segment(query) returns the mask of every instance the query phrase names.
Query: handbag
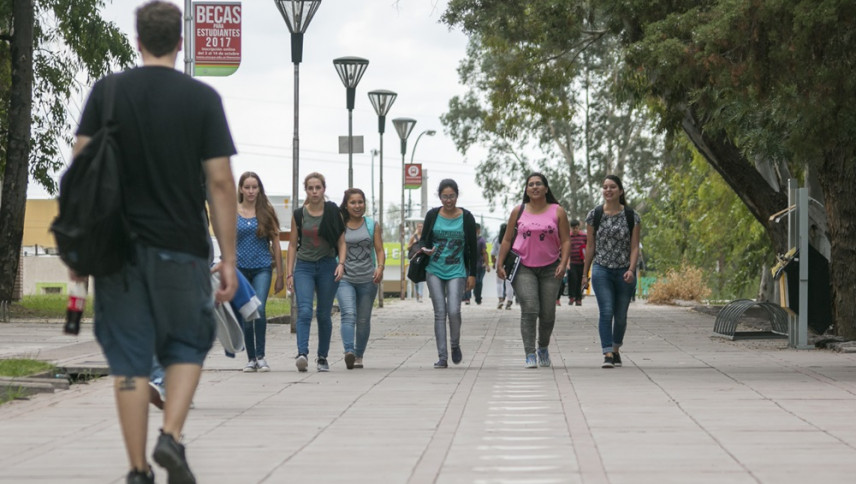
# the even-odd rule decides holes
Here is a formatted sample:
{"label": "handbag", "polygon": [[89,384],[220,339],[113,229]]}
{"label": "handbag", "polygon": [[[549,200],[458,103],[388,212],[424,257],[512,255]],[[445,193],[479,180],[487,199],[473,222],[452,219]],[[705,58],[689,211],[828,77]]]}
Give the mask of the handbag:
{"label": "handbag", "polygon": [[426,279],[426,271],[430,256],[419,250],[410,260],[407,276],[412,282],[417,283],[424,282]]}

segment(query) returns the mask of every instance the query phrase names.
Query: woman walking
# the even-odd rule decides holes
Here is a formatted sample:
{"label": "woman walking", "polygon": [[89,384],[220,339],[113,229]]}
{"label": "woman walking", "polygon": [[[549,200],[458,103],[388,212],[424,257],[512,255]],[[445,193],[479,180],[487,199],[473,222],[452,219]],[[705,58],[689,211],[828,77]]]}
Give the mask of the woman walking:
{"label": "woman walking", "polygon": [[459,193],[457,183],[451,179],[444,179],[439,183],[438,194],[442,205],[427,212],[420,241],[422,251],[430,256],[426,272],[426,280],[434,312],[435,335],[439,359],[433,366],[437,368],[448,368],[448,358],[446,324],[448,318],[452,363],[459,364],[463,358],[460,346],[461,318],[461,302],[465,291],[474,288],[476,276],[478,251],[475,219],[469,211],[456,206]]}
{"label": "woman walking", "polygon": [[[419,221],[416,225],[415,229],[410,238],[407,245],[408,255],[408,260],[413,258],[419,248],[418,243],[422,235],[423,223]],[[424,282],[420,282],[418,283],[413,283],[414,291],[416,295],[417,302],[422,303],[423,301],[423,294]]]}
{"label": "woman walking", "polygon": [[363,368],[363,357],[370,334],[372,309],[377,292],[377,285],[382,278],[385,261],[381,229],[372,218],[365,216],[366,205],[364,192],[356,187],[345,191],[340,209],[345,222],[344,239],[347,251],[344,268],[344,275],[340,281],[337,296],[341,313],[341,335],[345,354],[344,358],[347,369]]}
{"label": "woman walking", "polygon": [[294,290],[298,307],[297,328],[297,339],[298,355],[295,361],[298,371],[305,372],[308,364],[309,337],[313,310],[313,298],[317,297],[316,315],[318,323],[317,371],[329,372],[328,355],[332,331],[332,306],[340,281],[343,276],[346,251],[344,236],[344,225],[339,208],[334,202],[325,201],[326,182],[323,175],[314,171],[305,177],[304,184],[306,199],[304,206],[296,209],[293,214],[287,259],[287,285],[289,290]]}
{"label": "woman walking", "polygon": [[581,287],[585,287],[588,282],[588,274],[591,267],[592,284],[599,310],[599,332],[604,359],[602,368],[620,367],[623,363],[618,349],[622,346],[627,324],[627,312],[631,298],[635,291],[636,284],[635,269],[638,258],[641,220],[637,212],[627,207],[624,188],[620,179],[614,175],[608,175],[602,185],[604,203],[589,212],[586,218],[587,230],[587,238],[584,269]]}
{"label": "woman walking", "polygon": [[[566,213],[550,190],[546,177],[539,173],[533,173],[527,178],[524,191],[523,203],[512,211],[499,253],[497,264],[498,275],[505,279],[504,261],[512,249],[520,258],[520,265],[512,284],[521,307],[521,333],[524,346],[526,368],[547,367],[551,366],[548,348],[555,321],[556,296],[569,259],[570,246],[568,221]],[[537,360],[536,355],[536,335],[537,339]]]}
{"label": "woman walking", "polygon": [[245,172],[240,176],[238,185],[237,248],[237,268],[252,285],[261,304],[258,309],[259,318],[252,321],[244,321],[244,335],[248,361],[243,372],[269,372],[270,368],[265,358],[266,327],[265,305],[271,287],[272,265],[276,266],[276,279],[274,283],[274,293],[280,292],[284,285],[284,277],[279,236],[279,222],[273,207],[266,196],[263,184],[255,172]]}

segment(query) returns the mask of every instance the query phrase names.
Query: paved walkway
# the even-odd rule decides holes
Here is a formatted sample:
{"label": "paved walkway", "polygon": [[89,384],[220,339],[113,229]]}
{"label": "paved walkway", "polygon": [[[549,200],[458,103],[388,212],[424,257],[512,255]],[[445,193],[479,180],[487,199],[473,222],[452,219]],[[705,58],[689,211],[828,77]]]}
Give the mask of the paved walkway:
{"label": "paved walkway", "polygon": [[[728,341],[711,337],[714,318],[683,308],[633,304],[621,369],[601,370],[595,301],[588,299],[583,307],[560,307],[551,349],[553,368],[524,369],[518,310],[497,310],[492,306],[464,306],[463,363],[443,371],[431,368],[436,356],[430,304],[392,301],[376,313],[364,370],[348,370],[335,350],[330,373],[297,373],[294,368],[295,342],[286,325],[269,327],[268,355],[272,373],[242,374],[243,359],[229,360],[216,349],[209,358],[184,434],[191,465],[201,483],[671,483],[765,483],[852,482],[856,469],[856,355],[819,350],[785,350],[785,341]],[[111,382],[106,378],[58,392],[0,406],[0,483],[122,483],[127,466],[114,408]],[[86,327],[79,338],[62,336],[60,324],[0,323],[0,356],[44,357],[67,364],[98,364],[100,356]],[[150,438],[159,428],[160,412],[151,409]],[[335,319],[333,349],[341,348]],[[166,472],[156,467],[158,482],[166,482]]]}

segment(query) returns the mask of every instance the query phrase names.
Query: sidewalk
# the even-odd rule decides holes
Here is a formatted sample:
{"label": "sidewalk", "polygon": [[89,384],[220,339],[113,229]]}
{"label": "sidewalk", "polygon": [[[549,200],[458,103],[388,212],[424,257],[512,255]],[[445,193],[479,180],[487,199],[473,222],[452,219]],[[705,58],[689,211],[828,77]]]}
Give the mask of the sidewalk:
{"label": "sidewalk", "polygon": [[[601,370],[595,301],[589,297],[582,307],[557,307],[557,322],[551,347],[553,368],[524,369],[518,310],[496,310],[494,304],[463,306],[463,364],[442,371],[431,368],[436,356],[431,305],[389,300],[384,309],[376,309],[364,370],[345,370],[335,317],[329,373],[295,372],[295,341],[287,325],[268,326],[268,359],[272,373],[242,374],[243,354],[234,360],[224,357],[218,345],[212,352],[184,432],[189,461],[200,483],[659,483],[761,483],[848,482],[856,473],[856,355],[819,350],[789,351],[784,340],[733,342],[710,337],[715,318],[684,308],[632,304],[621,369]],[[0,483],[123,483],[127,468],[109,377],[62,391],[0,405]],[[0,356],[46,357],[69,364],[104,362],[87,326],[78,339],[61,335],[61,324],[0,324]],[[161,412],[151,409],[149,450],[160,425]],[[155,467],[157,482],[166,483],[166,471]],[[314,323],[310,351],[317,348]]]}

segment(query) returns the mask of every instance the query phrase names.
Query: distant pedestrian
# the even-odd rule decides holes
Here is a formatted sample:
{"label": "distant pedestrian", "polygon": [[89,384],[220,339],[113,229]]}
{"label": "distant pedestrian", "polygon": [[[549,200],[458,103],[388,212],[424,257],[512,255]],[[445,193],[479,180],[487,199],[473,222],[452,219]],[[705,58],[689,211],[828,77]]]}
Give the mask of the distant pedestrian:
{"label": "distant pedestrian", "polygon": [[583,271],[585,264],[585,254],[587,234],[580,231],[580,221],[575,219],[570,222],[571,230],[570,238],[571,242],[571,250],[568,274],[569,300],[569,305],[574,304],[581,307],[583,297],[582,282]]}
{"label": "distant pedestrian", "polygon": [[448,368],[448,359],[446,321],[448,321],[452,363],[459,364],[462,360],[462,351],[460,347],[461,321],[461,302],[465,291],[474,288],[476,279],[478,250],[475,219],[469,211],[456,206],[459,193],[457,183],[451,179],[445,179],[440,182],[438,192],[442,205],[427,212],[420,242],[423,252],[430,255],[429,263],[426,270],[427,283],[434,310],[435,335],[439,359],[434,365],[435,368]]}
{"label": "distant pedestrian", "polygon": [[[407,247],[408,253],[408,260],[412,259],[413,257],[419,249],[418,243],[422,234],[423,222],[417,223],[414,231],[410,236]],[[413,283],[414,292],[416,296],[417,302],[422,303],[423,301],[423,295],[425,283],[423,281],[418,283]]]}
{"label": "distant pedestrian", "polygon": [[499,232],[493,243],[490,255],[491,257],[491,264],[495,270],[498,300],[497,309],[502,309],[504,304],[506,309],[510,310],[513,304],[514,298],[514,291],[510,282],[505,277],[501,277],[497,270],[497,258],[501,244],[507,228],[507,223],[501,223]]}
{"label": "distant pedestrian", "polygon": [[238,269],[251,284],[261,304],[258,309],[259,319],[244,322],[244,335],[248,362],[244,368],[243,372],[269,372],[270,368],[265,358],[266,334],[266,301],[271,288],[272,266],[276,267],[276,278],[274,282],[274,294],[282,291],[284,284],[284,276],[279,235],[279,222],[275,212],[265,193],[264,186],[256,172],[245,172],[240,176],[238,186],[237,249],[237,259]]}
{"label": "distant pedestrian", "polygon": [[[154,357],[164,366],[167,398],[163,404],[163,425],[152,455],[155,462],[167,469],[169,482],[196,483],[180,441],[187,414],[200,378],[203,363],[215,339],[214,303],[230,301],[237,288],[235,232],[237,203],[230,159],[236,152],[219,95],[210,87],[174,69],[181,43],[182,12],[170,2],[151,1],[136,9],[137,42],[143,65],[96,82],[81,115],[72,154],[79,154],[104,124],[104,104],[113,101],[113,119],[116,125],[127,221],[135,239],[132,259],[113,275],[95,277],[95,336],[104,351],[112,376],[119,421],[131,469],[125,480],[131,484],[151,484],[156,480],[146,457],[150,390],[149,379]],[[210,237],[204,213],[206,188],[213,226],[222,256],[219,267],[220,287],[213,290],[208,261]],[[71,280],[86,280],[70,270]]]}
{"label": "distant pedestrian", "polygon": [[294,361],[299,372],[305,372],[308,366],[309,338],[313,313],[313,300],[317,297],[317,304],[314,310],[318,326],[318,345],[316,363],[318,372],[329,372],[328,356],[332,332],[332,306],[340,281],[343,276],[346,257],[346,247],[344,237],[344,225],[339,207],[336,203],[325,200],[326,182],[322,174],[314,172],[305,177],[304,184],[306,199],[304,206],[295,209],[293,213],[287,258],[287,288],[294,291],[298,308],[296,329],[298,355]]}
{"label": "distant pedestrian", "polygon": [[486,240],[481,235],[481,225],[477,223],[476,226],[478,250],[478,259],[476,281],[474,289],[465,293],[464,300],[467,305],[473,296],[477,305],[481,305],[482,301],[483,282],[486,272],[490,271],[489,257],[486,250],[487,246]]}
{"label": "distant pedestrian", "polygon": [[[505,278],[503,264],[511,249],[520,256],[520,266],[512,284],[521,306],[521,331],[525,354],[525,367],[530,368],[551,366],[548,348],[555,321],[556,302],[560,281],[564,276],[569,257],[570,245],[568,220],[565,212],[551,191],[546,177],[539,173],[532,173],[526,180],[522,205],[512,210],[497,260],[498,274]],[[537,361],[536,356],[536,334],[537,338]]]}
{"label": "distant pedestrian", "polygon": [[385,261],[381,228],[372,218],[365,216],[366,205],[364,192],[357,188],[351,188],[345,191],[340,209],[345,222],[344,241],[347,249],[343,276],[338,288],[337,297],[341,314],[340,330],[345,354],[344,358],[347,369],[363,368],[363,358],[370,335],[372,311],[378,284],[382,280]]}
{"label": "distant pedestrian", "polygon": [[624,188],[620,179],[614,175],[607,175],[603,183],[602,188],[604,203],[589,212],[586,218],[587,230],[587,244],[584,271],[581,288],[588,283],[587,273],[590,267],[592,275],[592,285],[599,308],[599,332],[604,360],[602,368],[610,368],[623,366],[619,350],[623,343],[627,324],[627,313],[630,301],[636,286],[635,270],[638,258],[641,220],[637,212],[627,206]]}

